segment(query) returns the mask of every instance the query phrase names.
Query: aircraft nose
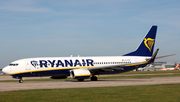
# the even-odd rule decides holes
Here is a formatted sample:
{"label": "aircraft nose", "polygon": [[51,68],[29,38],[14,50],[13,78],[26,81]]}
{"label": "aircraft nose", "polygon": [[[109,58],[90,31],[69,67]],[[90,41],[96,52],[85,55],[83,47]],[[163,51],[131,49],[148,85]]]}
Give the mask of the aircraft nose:
{"label": "aircraft nose", "polygon": [[2,69],[2,72],[6,74],[9,74],[10,72],[10,68],[8,67],[6,67]]}

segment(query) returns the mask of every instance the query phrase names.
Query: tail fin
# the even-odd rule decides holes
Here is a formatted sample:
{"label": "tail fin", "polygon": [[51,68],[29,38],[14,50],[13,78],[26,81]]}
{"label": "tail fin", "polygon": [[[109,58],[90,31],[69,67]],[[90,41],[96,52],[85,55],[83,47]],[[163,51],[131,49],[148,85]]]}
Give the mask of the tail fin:
{"label": "tail fin", "polygon": [[152,26],[151,28],[143,40],[140,45],[137,49],[137,50],[134,51],[130,53],[123,55],[124,56],[144,56],[151,57],[153,53],[155,41],[156,36],[157,26]]}
{"label": "tail fin", "polygon": [[179,64],[177,64],[177,67],[176,65],[175,69],[176,71],[179,67]]}

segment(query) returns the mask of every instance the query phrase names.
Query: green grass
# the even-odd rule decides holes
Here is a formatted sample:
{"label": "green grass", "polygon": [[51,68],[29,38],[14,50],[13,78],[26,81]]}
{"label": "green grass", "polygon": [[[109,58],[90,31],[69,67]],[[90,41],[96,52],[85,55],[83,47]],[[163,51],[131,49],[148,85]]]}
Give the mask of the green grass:
{"label": "green grass", "polygon": [[180,89],[180,84],[164,84],[162,85],[155,85],[135,86],[130,86],[110,87],[90,88],[84,88],[64,89],[47,89],[39,90],[41,89],[35,90],[26,90],[18,91],[4,92],[0,92],[0,102],[49,102],[180,102],[180,93],[179,95]]}

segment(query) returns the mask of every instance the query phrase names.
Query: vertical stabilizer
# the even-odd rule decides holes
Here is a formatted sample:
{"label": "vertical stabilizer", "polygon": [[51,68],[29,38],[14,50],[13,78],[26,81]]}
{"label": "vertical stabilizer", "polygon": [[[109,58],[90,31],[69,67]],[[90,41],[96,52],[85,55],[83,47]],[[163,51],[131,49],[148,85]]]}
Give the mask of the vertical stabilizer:
{"label": "vertical stabilizer", "polygon": [[144,56],[151,57],[153,53],[155,41],[157,29],[157,26],[152,26],[151,28],[143,40],[140,45],[137,49],[137,50],[134,51],[130,53],[123,55],[124,56]]}
{"label": "vertical stabilizer", "polygon": [[177,67],[176,65],[175,69],[176,71],[179,67],[179,64],[177,64]]}

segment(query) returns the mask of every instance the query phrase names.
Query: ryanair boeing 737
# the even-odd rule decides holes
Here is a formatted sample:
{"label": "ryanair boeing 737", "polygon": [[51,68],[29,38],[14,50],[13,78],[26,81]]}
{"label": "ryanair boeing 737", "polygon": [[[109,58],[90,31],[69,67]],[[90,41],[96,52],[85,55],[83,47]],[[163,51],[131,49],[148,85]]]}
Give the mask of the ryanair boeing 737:
{"label": "ryanair boeing 737", "polygon": [[60,78],[58,79],[67,78],[69,75],[72,79],[76,79],[79,81],[84,81],[84,79],[90,78],[92,82],[93,81],[97,81],[97,76],[101,74],[107,74],[120,73],[124,72],[131,71],[140,67],[144,67],[148,64],[152,63],[155,59],[158,51],[158,48],[154,54],[153,53],[155,42],[157,27],[158,26],[152,26],[152,27],[142,41],[138,48],[134,51],[126,54],[122,56],[104,56],[84,57],[50,57],[34,58],[30,58],[18,60],[13,62],[4,68],[2,69],[3,73],[11,75],[14,78],[20,79],[18,83],[23,83],[23,77],[32,77],[51,76],[51,78]]}

